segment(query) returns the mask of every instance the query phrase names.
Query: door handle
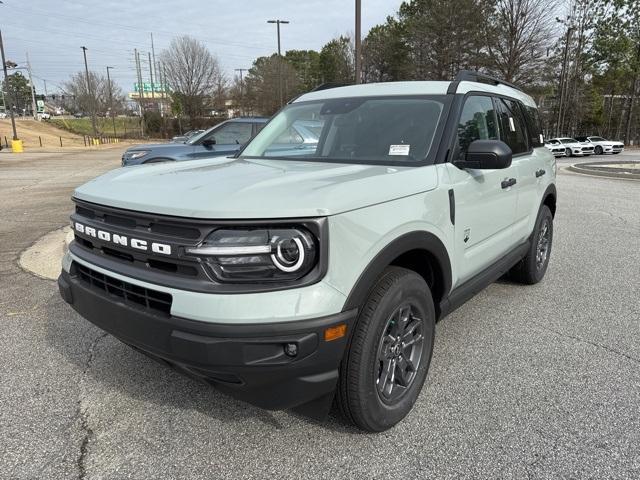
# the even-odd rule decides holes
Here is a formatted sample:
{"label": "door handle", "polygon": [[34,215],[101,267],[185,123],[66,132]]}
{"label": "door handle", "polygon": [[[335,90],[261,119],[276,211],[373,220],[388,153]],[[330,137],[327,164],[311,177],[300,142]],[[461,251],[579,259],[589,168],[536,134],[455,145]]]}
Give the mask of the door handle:
{"label": "door handle", "polygon": [[501,183],[502,190],[510,187],[516,184],[516,179],[514,178],[509,178],[511,179],[503,180]]}
{"label": "door handle", "polygon": [[536,178],[538,178],[546,174],[546,170],[542,169],[539,170],[537,170],[535,174],[536,176]]}

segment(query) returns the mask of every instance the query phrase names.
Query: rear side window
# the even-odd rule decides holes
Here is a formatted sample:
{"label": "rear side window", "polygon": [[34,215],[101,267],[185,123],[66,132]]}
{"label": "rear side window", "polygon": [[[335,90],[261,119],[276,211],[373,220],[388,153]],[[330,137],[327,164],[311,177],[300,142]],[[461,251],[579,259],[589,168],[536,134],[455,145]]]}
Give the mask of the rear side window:
{"label": "rear side window", "polygon": [[524,119],[517,102],[508,99],[496,98],[495,100],[497,106],[501,138],[499,138],[510,147],[514,155],[529,151]]}
{"label": "rear side window", "polygon": [[540,118],[537,108],[520,104],[522,108],[529,133],[530,145],[535,148],[543,146],[543,139]]}
{"label": "rear side window", "polygon": [[458,125],[458,136],[456,148],[453,157],[455,159],[462,159],[465,155],[471,142],[475,140],[486,140],[493,139],[495,140],[499,139],[496,113],[491,98],[486,96],[469,96],[465,101]]}

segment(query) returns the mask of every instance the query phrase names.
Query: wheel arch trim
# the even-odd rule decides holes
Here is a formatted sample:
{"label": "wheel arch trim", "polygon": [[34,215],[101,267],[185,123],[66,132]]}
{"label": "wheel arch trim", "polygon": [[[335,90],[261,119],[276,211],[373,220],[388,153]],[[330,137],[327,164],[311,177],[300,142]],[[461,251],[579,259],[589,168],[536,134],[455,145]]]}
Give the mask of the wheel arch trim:
{"label": "wheel arch trim", "polygon": [[442,241],[433,233],[425,231],[412,231],[396,238],[379,251],[362,272],[352,288],[343,307],[343,311],[359,308],[363,305],[376,280],[393,261],[405,253],[415,250],[421,250],[430,254],[438,264],[441,273],[442,289],[445,298],[450,292],[452,283],[452,272],[450,258],[446,248]]}

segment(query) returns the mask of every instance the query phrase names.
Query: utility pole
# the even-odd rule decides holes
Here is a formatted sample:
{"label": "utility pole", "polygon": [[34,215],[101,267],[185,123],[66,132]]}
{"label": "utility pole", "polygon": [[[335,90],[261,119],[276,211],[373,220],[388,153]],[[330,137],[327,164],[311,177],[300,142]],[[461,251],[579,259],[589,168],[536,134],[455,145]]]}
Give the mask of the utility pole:
{"label": "utility pole", "polygon": [[570,37],[573,27],[568,26],[565,41],[565,46],[563,56],[563,61],[561,70],[559,92],[558,115],[558,120],[556,130],[556,136],[562,135],[562,125],[564,117],[563,107],[564,107],[565,86],[568,75],[568,68],[567,64],[568,56],[568,52]]}
{"label": "utility pole", "polygon": [[355,0],[355,84],[361,84],[361,72],[362,68],[361,63],[362,56],[361,55],[361,0]]}
{"label": "utility pole", "polygon": [[92,114],[91,119],[92,117],[92,126],[94,137],[98,136],[97,132],[96,121],[96,111],[95,99],[91,85],[91,81],[90,79],[87,61],[86,52],[87,48],[84,46],[80,46],[83,51],[84,60],[88,90],[91,101]]}
{"label": "utility pole", "polygon": [[114,135],[114,137],[117,137],[116,126],[113,106],[112,87],[109,70],[115,68],[111,66],[107,66],[106,69],[107,73],[108,87],[109,92],[110,114],[112,119],[112,123]]}
{"label": "utility pole", "polygon": [[29,55],[26,51],[27,69],[31,89],[32,105],[32,113],[34,120],[37,119],[36,110],[37,112],[35,94],[35,90],[32,77],[31,67],[29,59]]}
{"label": "utility pole", "polygon": [[138,82],[139,98],[139,105],[141,125],[141,135],[144,136],[144,125],[143,110],[142,105],[144,93],[144,89],[142,81],[142,77],[140,61],[139,53],[136,48],[134,50],[135,59],[136,65],[136,70]]}
{"label": "utility pole", "polygon": [[268,20],[267,23],[273,24],[277,24],[277,35],[278,57],[278,80],[280,103],[281,108],[284,103],[284,99],[282,81],[282,62],[281,49],[280,28],[280,24],[288,24],[291,22],[284,20],[277,19],[275,20]]}
{"label": "utility pole", "polygon": [[154,66],[152,62],[152,56],[150,52],[148,52],[148,57],[149,63],[150,73],[151,91],[152,103],[155,103],[154,84],[154,76],[153,69],[154,71]]}
{"label": "utility pole", "polygon": [[240,114],[242,117],[242,108],[244,103],[243,82],[243,73],[244,71],[248,71],[248,69],[240,68],[239,69],[235,69],[234,71],[239,72],[240,80]]}
{"label": "utility pole", "polygon": [[[4,47],[2,37],[2,33],[0,30],[0,50],[1,56],[4,75],[5,85],[7,89],[7,95],[11,104],[10,107],[10,116],[12,125],[13,135],[13,140],[15,141],[19,140],[17,134],[14,114],[13,107],[13,98],[10,86],[8,79],[7,68],[5,56]],[[6,102],[5,104],[5,111],[6,109]]]}
{"label": "utility pole", "polygon": [[154,46],[153,33],[150,33],[151,43],[151,49],[153,61],[153,66],[154,76],[157,80],[158,78],[158,74],[156,68],[156,61],[155,50]]}

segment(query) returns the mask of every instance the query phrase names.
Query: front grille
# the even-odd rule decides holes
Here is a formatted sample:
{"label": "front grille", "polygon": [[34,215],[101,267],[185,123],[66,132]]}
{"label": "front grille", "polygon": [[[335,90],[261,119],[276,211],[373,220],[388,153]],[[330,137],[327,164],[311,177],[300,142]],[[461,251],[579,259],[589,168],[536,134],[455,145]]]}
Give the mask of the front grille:
{"label": "front grille", "polygon": [[166,293],[138,286],[103,274],[78,263],[74,263],[74,270],[78,277],[83,283],[91,288],[122,299],[127,303],[157,311],[169,315],[172,303],[172,296]]}

